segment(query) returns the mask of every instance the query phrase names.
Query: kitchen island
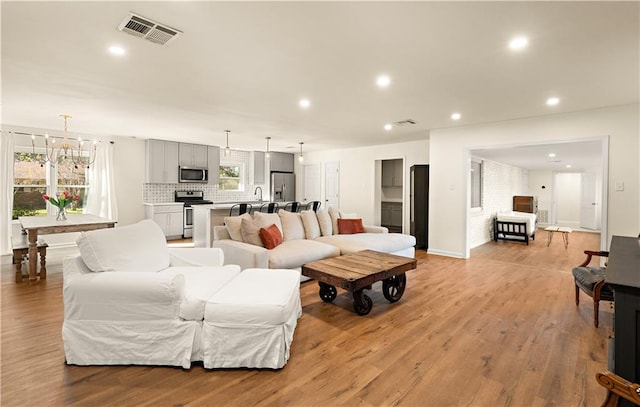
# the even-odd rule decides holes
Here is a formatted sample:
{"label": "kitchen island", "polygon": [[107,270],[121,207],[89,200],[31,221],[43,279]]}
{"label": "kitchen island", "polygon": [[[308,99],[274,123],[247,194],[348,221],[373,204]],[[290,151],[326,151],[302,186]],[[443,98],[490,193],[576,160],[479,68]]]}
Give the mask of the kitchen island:
{"label": "kitchen island", "polygon": [[[270,201],[250,201],[248,202],[223,202],[206,205],[198,205],[193,207],[193,239],[194,247],[212,247],[213,239],[213,226],[224,226],[224,218],[229,216],[230,210],[233,205],[240,203],[248,203],[253,205],[252,211],[258,211],[261,205]],[[282,209],[289,202],[277,202]]]}

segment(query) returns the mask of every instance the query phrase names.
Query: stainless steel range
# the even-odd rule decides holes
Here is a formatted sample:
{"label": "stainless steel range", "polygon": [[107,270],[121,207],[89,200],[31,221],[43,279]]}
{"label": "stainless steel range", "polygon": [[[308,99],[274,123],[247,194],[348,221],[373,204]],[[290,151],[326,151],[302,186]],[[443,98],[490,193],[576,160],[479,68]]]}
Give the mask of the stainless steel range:
{"label": "stainless steel range", "polygon": [[204,191],[175,191],[175,202],[184,202],[183,217],[183,238],[189,238],[193,236],[193,205],[197,205],[212,204],[213,202],[209,200],[204,200]]}

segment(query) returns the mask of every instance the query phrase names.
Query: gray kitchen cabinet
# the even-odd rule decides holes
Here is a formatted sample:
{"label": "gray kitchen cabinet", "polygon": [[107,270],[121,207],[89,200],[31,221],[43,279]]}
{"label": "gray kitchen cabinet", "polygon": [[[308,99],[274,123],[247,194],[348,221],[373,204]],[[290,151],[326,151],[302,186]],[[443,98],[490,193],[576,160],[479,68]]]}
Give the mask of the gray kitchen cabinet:
{"label": "gray kitchen cabinet", "polygon": [[204,145],[193,144],[187,143],[179,143],[179,165],[182,166],[198,168],[207,168],[208,164],[208,146]]}
{"label": "gray kitchen cabinet", "polygon": [[294,155],[289,153],[271,152],[270,163],[270,171],[289,172],[294,172]]}
{"label": "gray kitchen cabinet", "polygon": [[384,226],[391,225],[391,207],[389,203],[383,202],[382,201],[381,208],[381,225]]}
{"label": "gray kitchen cabinet", "polygon": [[266,184],[265,171],[265,153],[260,151],[251,152],[250,162],[252,168],[250,174],[250,185]]}
{"label": "gray kitchen cabinet", "polygon": [[382,187],[403,187],[403,160],[399,159],[394,160],[382,160]]}
{"label": "gray kitchen cabinet", "polygon": [[402,208],[403,204],[398,202],[381,202],[381,225],[383,226],[402,227]]}
{"label": "gray kitchen cabinet", "polygon": [[402,204],[400,203],[392,203],[391,212],[391,221],[390,225],[392,226],[396,226],[401,227],[402,225]]}
{"label": "gray kitchen cabinet", "polygon": [[169,204],[165,205],[159,204],[153,205],[145,205],[145,218],[154,220],[154,222],[158,224],[167,238],[181,238],[183,234],[183,206],[179,204]]}
{"label": "gray kitchen cabinet", "polygon": [[220,148],[217,146],[208,146],[208,162],[206,167],[208,168],[208,184],[213,185],[217,185],[219,182],[219,177],[220,155]]}
{"label": "gray kitchen cabinet", "polygon": [[169,141],[155,140],[146,140],[146,156],[145,183],[178,183],[179,170],[178,143]]}

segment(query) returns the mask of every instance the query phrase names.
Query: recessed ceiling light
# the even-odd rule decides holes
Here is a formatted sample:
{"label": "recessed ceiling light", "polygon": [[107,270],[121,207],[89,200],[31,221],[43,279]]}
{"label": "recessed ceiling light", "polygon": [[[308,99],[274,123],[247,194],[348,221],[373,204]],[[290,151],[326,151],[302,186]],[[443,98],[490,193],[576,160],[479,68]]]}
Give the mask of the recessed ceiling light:
{"label": "recessed ceiling light", "polygon": [[125,54],[126,53],[125,49],[119,46],[110,46],[108,49],[108,50],[111,54],[120,56]]}
{"label": "recessed ceiling light", "polygon": [[381,88],[388,87],[390,84],[391,80],[389,76],[384,74],[379,76],[378,75],[376,82],[377,86]]}
{"label": "recessed ceiling light", "polygon": [[552,106],[557,105],[559,102],[559,98],[555,97],[550,97],[552,98],[548,98],[546,102],[547,105]]}
{"label": "recessed ceiling light", "polygon": [[523,49],[528,45],[528,41],[527,37],[521,36],[520,36],[513,38],[509,43],[509,48],[513,50],[519,50]]}
{"label": "recessed ceiling light", "polygon": [[309,99],[304,98],[299,101],[299,106],[304,109],[305,109],[309,108],[311,103]]}
{"label": "recessed ceiling light", "polygon": [[568,164],[564,167],[569,168],[573,167],[572,166],[571,164]]}
{"label": "recessed ceiling light", "polygon": [[388,131],[392,130],[392,124],[388,123],[384,125],[384,128],[387,132]]}
{"label": "recessed ceiling light", "polygon": [[461,118],[461,114],[456,112],[451,115],[451,119],[454,120],[459,120]]}
{"label": "recessed ceiling light", "polygon": [[554,153],[549,153],[548,156],[549,157],[551,158],[556,157],[556,154]]}

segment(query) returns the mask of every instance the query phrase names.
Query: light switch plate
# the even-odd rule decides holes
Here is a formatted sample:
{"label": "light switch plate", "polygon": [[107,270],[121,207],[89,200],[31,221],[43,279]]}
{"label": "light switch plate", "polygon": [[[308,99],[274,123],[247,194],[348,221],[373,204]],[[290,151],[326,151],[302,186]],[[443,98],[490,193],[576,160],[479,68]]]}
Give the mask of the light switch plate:
{"label": "light switch plate", "polygon": [[615,184],[615,191],[624,191],[624,182],[620,181],[616,181]]}

